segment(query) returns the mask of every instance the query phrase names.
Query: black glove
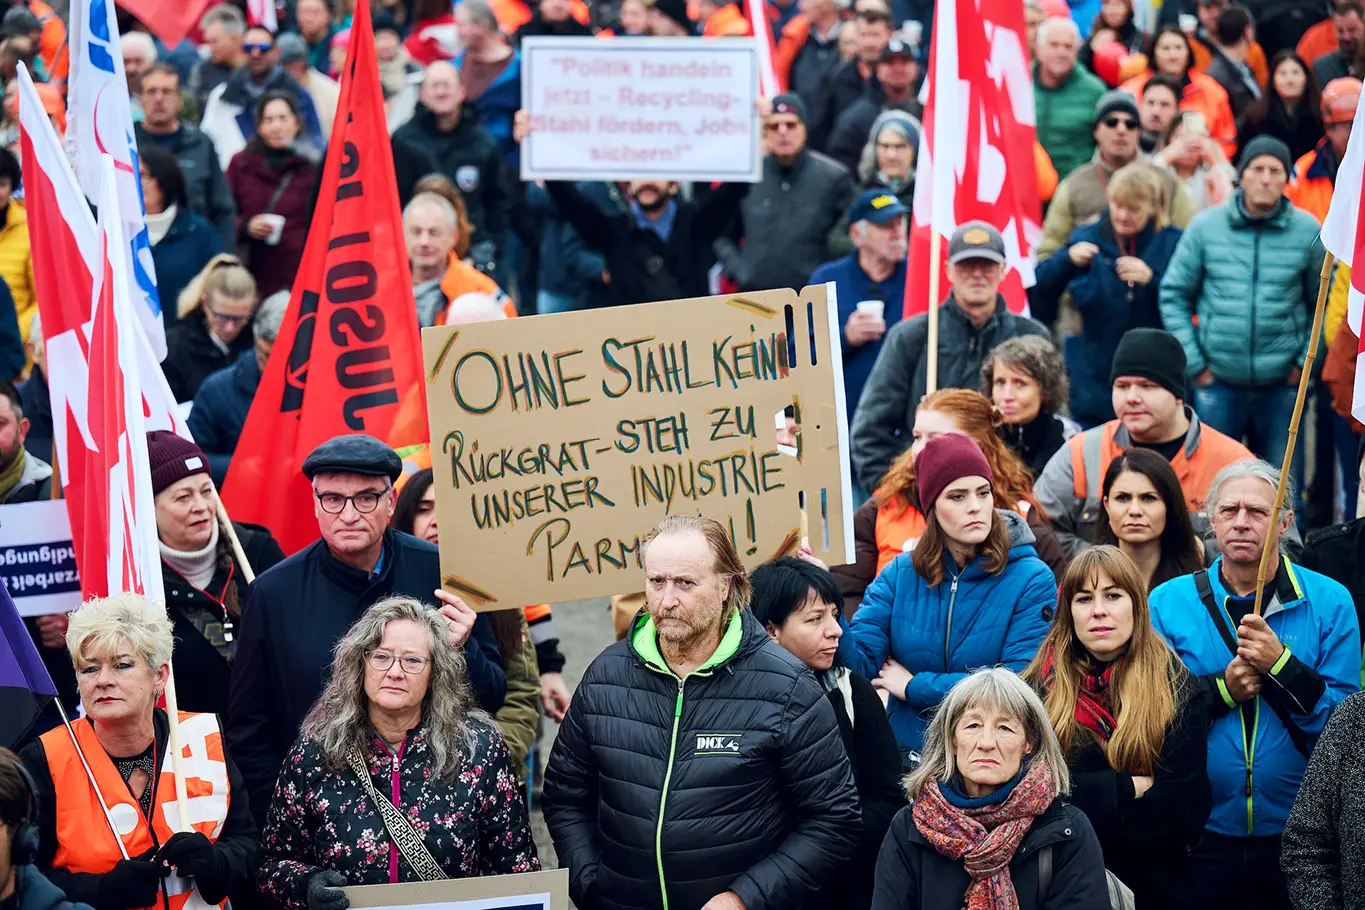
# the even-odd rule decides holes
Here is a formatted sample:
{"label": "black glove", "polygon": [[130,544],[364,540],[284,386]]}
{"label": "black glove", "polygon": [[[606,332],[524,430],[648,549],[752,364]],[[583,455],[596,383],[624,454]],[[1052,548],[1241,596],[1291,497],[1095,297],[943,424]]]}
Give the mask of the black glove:
{"label": "black glove", "polygon": [[339,888],[347,884],[347,880],[341,872],[334,870],[325,870],[316,874],[309,880],[307,890],[307,910],[347,910],[350,905],[349,899]]}
{"label": "black glove", "polygon": [[195,883],[205,900],[211,903],[217,903],[226,898],[230,883],[230,873],[227,862],[204,834],[194,831],[177,833],[167,840],[156,855],[155,862],[174,867],[178,875],[195,879]]}
{"label": "black glove", "polygon": [[103,875],[98,888],[97,903],[99,910],[125,910],[156,905],[162,879],[166,876],[168,870],[155,860],[151,849],[136,858],[121,860],[108,872]]}

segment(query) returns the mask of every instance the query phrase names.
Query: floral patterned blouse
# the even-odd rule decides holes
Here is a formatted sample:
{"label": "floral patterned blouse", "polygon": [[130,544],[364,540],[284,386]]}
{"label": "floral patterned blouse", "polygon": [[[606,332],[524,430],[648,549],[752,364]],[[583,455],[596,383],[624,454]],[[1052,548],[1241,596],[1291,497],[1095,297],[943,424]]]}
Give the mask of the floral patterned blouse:
{"label": "floral patterned blouse", "polygon": [[[483,719],[469,718],[473,745],[453,781],[433,777],[424,726],[414,730],[396,753],[376,739],[365,757],[375,788],[401,810],[450,879],[540,870],[524,800],[511,765],[510,754],[497,727]],[[342,872],[350,886],[422,881],[394,846],[364,786],[348,768],[336,773],[328,768],[312,741],[301,737],[285,759],[265,825],[258,882],[261,891],[287,910],[305,910],[309,878],[326,868]],[[393,793],[396,764],[398,799]]]}

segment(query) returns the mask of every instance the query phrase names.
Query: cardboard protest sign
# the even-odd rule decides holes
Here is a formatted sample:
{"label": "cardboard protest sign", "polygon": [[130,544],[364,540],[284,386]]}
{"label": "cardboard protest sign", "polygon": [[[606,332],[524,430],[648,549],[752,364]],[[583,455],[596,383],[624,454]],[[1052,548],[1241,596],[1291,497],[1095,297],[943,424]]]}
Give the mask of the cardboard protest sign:
{"label": "cardboard protest sign", "polygon": [[75,552],[66,505],[63,500],[42,500],[33,502],[0,506],[0,574],[21,616],[33,616],[69,612],[81,606],[81,587],[76,565]]}
{"label": "cardboard protest sign", "polygon": [[[837,316],[832,284],[823,287],[701,298],[423,330],[443,584],[479,610],[631,592],[643,588],[640,540],[666,514],[702,514],[724,523],[749,568],[795,549],[803,535],[801,503],[807,504],[811,548],[830,565],[853,561],[850,474]],[[801,426],[795,457],[779,451],[773,420],[791,406]]]}
{"label": "cardboard protest sign", "polygon": [[538,872],[414,883],[348,887],[344,889],[354,910],[500,910],[568,910],[568,871],[563,869]]}
{"label": "cardboard protest sign", "polygon": [[756,182],[760,175],[760,123],[755,107],[758,78],[757,48],[753,39],[653,38],[618,38],[614,39],[535,37],[521,43],[522,108],[531,116],[532,132],[521,147],[522,180],[684,180]]}

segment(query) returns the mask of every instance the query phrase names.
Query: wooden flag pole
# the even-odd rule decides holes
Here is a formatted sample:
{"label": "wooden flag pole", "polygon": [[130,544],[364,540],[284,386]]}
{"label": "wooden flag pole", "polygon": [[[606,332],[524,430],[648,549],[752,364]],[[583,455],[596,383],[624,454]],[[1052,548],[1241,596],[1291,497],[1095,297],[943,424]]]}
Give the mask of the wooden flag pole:
{"label": "wooden flag pole", "polygon": [[168,660],[168,675],[165,693],[165,698],[169,724],[168,748],[171,754],[172,770],[175,783],[178,814],[177,824],[170,826],[174,832],[188,832],[193,830],[188,820],[186,783],[182,765],[182,746],[179,734],[179,715],[172,662]]}
{"label": "wooden flag pole", "polygon": [[931,226],[929,294],[926,373],[927,377],[926,394],[933,394],[937,389],[938,353],[937,349],[939,328],[938,324],[939,310],[940,278],[942,269],[941,256],[942,237],[935,226]]}
{"label": "wooden flag pole", "polygon": [[234,558],[247,584],[253,583],[255,579],[255,574],[246,557],[242,546],[220,497],[215,488],[215,497],[217,501],[216,514],[220,527],[220,531],[226,535],[230,543]]}
{"label": "wooden flag pole", "polygon": [[[1295,403],[1288,430],[1288,437],[1270,523],[1270,529],[1277,528],[1284,501],[1306,395],[1318,349],[1331,275],[1335,264],[1335,257],[1327,252],[1320,273],[1320,280],[1308,348],[1298,385]],[[1271,546],[1271,534],[1269,530],[1258,568],[1254,605],[1254,614],[1260,616],[1262,611],[1264,588],[1269,570],[1278,553],[1278,546]]]}
{"label": "wooden flag pole", "polygon": [[121,837],[113,821],[107,804],[102,794],[91,769],[84,755],[70,721],[59,698],[55,701],[65,727],[72,741],[73,746],[86,772],[90,784],[101,806],[104,816],[121,854],[122,858],[126,860],[130,858],[126,850]]}

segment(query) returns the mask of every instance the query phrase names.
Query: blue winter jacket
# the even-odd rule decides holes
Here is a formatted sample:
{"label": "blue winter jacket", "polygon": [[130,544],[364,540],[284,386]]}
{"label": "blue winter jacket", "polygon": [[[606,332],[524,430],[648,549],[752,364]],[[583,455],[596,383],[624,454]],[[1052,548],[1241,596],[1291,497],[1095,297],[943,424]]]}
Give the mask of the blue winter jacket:
{"label": "blue winter jacket", "polygon": [[[1261,692],[1253,701],[1256,734],[1252,743],[1244,743],[1242,712],[1228,694],[1222,676],[1233,655],[1198,596],[1193,575],[1178,577],[1157,587],[1150,595],[1151,621],[1206,691],[1212,722],[1208,738],[1208,769],[1214,806],[1205,829],[1219,835],[1240,837],[1281,835],[1308,762],[1270,705],[1276,702],[1305,734],[1311,750],[1333,709],[1358,688],[1361,668],[1361,641],[1356,613],[1348,590],[1332,579],[1282,559],[1262,614],[1287,651],[1263,681]],[[1210,585],[1229,632],[1236,634],[1226,607],[1228,593],[1221,580],[1221,557],[1208,570]]]}
{"label": "blue winter jacket", "polygon": [[[520,52],[516,51],[506,67],[473,102],[479,113],[480,125],[494,138],[503,154],[511,175],[519,173],[519,145],[512,137],[514,115],[521,107],[521,91]],[[464,54],[463,50],[452,62],[458,68],[462,67]]]}
{"label": "blue winter jacket", "polygon": [[906,263],[902,262],[884,281],[874,282],[859,265],[856,252],[819,266],[811,274],[808,284],[815,285],[835,281],[848,420],[851,427],[854,412],[864,387],[880,352],[884,338],[855,347],[849,346],[842,331],[861,300],[881,300],[884,304],[884,320],[888,330],[900,321],[903,313]]}
{"label": "blue winter jacket", "polygon": [[1102,0],[1069,0],[1072,17],[1078,27],[1083,38],[1089,38],[1095,18],[1099,15],[1102,5]]}
{"label": "blue winter jacket", "polygon": [[[1063,356],[1071,380],[1070,399],[1071,414],[1087,428],[1113,419],[1110,371],[1115,350],[1123,333],[1135,327],[1163,328],[1158,302],[1160,284],[1181,237],[1181,231],[1171,225],[1157,232],[1151,222],[1136,237],[1135,249],[1121,250],[1106,209],[1100,221],[1074,229],[1063,249],[1037,265],[1035,289],[1053,299],[1068,291],[1082,322],[1082,335],[1066,337]],[[1118,278],[1115,261],[1123,255],[1136,255],[1153,270],[1153,278],[1145,285],[1132,285]],[[1075,267],[1067,253],[1070,246],[1085,242],[1096,244],[1100,251],[1086,268]]]}
{"label": "blue winter jacket", "polygon": [[[1181,343],[1187,355],[1187,375],[1192,378],[1207,368],[1220,380],[1239,386],[1282,385],[1291,368],[1304,364],[1324,254],[1317,219],[1283,199],[1268,216],[1252,219],[1243,206],[1243,192],[1239,189],[1228,204],[1200,212],[1188,225],[1160,285],[1159,302],[1164,325]],[[1198,316],[1198,328],[1192,323],[1191,316]]]}
{"label": "blue winter jacket", "polygon": [[187,424],[194,439],[209,460],[211,477],[222,486],[261,377],[255,350],[251,348],[242,352],[232,365],[211,374],[202,382],[195,394]]}
{"label": "blue winter jacket", "polygon": [[[606,270],[605,258],[599,251],[587,245],[575,227],[566,219],[562,218],[543,186],[529,183],[525,185],[526,210],[542,218],[538,279],[539,289],[575,300],[581,309],[609,306],[609,297],[601,276]],[[604,182],[584,181],[576,184],[576,188],[605,212],[612,213],[618,211],[612,200],[612,190]]]}
{"label": "blue winter jacket", "polygon": [[958,572],[950,554],[944,551],[944,581],[932,588],[915,572],[909,552],[897,556],[872,582],[839,645],[839,656],[849,668],[871,679],[876,677],[887,658],[894,658],[913,674],[904,701],[893,697],[887,710],[899,745],[918,752],[932,713],[952,686],[976,668],[1004,665],[1018,672],[1025,668],[1043,641],[1057,598],[1057,584],[1051,571],[1036,554],[1033,535],[1024,519],[1013,512],[996,510],[997,517],[1008,522],[1011,546],[1006,567],[999,574],[986,575],[979,556]]}

